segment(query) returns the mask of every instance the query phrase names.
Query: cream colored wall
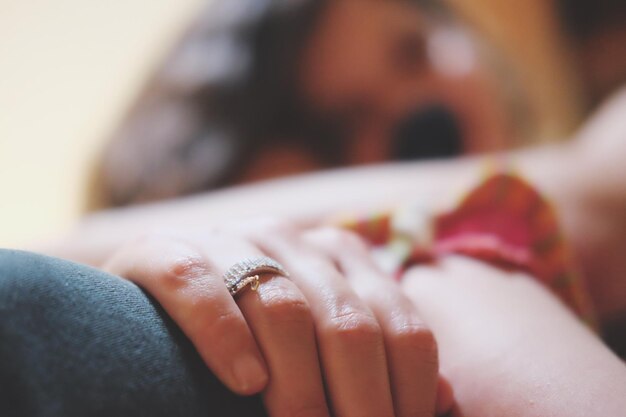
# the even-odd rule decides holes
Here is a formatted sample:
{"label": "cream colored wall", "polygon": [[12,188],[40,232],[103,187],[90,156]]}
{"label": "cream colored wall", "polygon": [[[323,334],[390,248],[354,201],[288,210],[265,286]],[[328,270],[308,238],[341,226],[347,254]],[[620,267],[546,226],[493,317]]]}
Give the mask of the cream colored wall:
{"label": "cream colored wall", "polygon": [[19,247],[29,242],[47,238],[67,228],[80,214],[87,173],[104,137],[117,122],[147,74],[202,0],[0,0],[0,246]]}

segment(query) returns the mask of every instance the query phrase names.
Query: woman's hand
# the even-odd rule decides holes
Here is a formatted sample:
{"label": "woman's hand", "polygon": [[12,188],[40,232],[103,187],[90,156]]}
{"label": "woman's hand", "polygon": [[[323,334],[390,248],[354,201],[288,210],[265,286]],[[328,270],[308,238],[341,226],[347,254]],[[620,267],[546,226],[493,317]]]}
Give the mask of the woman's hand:
{"label": "woman's hand", "polygon": [[626,367],[612,352],[563,305],[535,280],[523,274],[506,272],[467,258],[452,257],[442,261],[438,266],[414,268],[407,273],[403,282],[403,289],[432,328],[439,343],[442,368],[454,388],[456,400],[464,417],[486,416],[531,417],[623,416],[626,409]]}
{"label": "woman's hand", "polygon": [[[264,222],[250,226],[239,226],[234,230],[192,235],[157,235],[144,238],[119,251],[107,264],[108,270],[136,282],[154,296],[190,339],[211,370],[233,391],[245,395],[263,391],[266,406],[271,416],[331,416],[344,417],[430,416],[449,407],[451,393],[443,388],[437,405],[437,389],[446,385],[439,382],[437,348],[434,338],[396,284],[375,267],[364,244],[356,237],[345,232],[329,229],[302,232],[280,222]],[[246,289],[233,298],[228,291],[222,277],[226,270],[241,260],[268,255],[284,265],[291,277],[265,276],[256,292]]]}

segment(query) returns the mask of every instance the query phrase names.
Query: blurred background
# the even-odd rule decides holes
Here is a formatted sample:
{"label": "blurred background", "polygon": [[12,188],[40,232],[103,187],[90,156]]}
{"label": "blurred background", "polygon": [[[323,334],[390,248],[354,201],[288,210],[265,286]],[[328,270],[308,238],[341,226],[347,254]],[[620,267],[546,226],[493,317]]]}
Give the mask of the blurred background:
{"label": "blurred background", "polygon": [[[71,226],[89,206],[98,206],[89,195],[94,179],[94,167],[110,139],[124,120],[151,77],[201,10],[207,10],[207,0],[133,0],[102,2],[87,0],[0,0],[0,218],[0,246],[17,247],[54,236]],[[473,34],[490,45],[493,71],[501,74],[499,83],[514,87],[511,96],[523,96],[523,105],[513,104],[509,109],[517,110],[517,136],[533,137],[519,142],[544,142],[562,140],[571,135],[598,103],[626,80],[626,14],[623,0],[527,0],[523,2],[506,2],[499,0],[449,0],[446,4]]]}
{"label": "blurred background", "polygon": [[137,0],[104,2],[88,0],[0,0],[0,191],[0,246],[17,246],[39,239],[44,239],[66,229],[83,211],[85,189],[91,165],[111,130],[118,124],[128,106],[165,51],[196,12],[202,0]]}

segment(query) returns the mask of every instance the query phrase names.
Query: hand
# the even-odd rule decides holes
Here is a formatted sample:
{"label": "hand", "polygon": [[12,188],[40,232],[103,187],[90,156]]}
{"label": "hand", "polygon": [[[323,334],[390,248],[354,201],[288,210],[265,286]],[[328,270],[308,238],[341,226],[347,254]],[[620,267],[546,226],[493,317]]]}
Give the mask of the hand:
{"label": "hand", "polygon": [[[359,416],[433,416],[436,407],[442,410],[449,407],[451,395],[439,381],[436,343],[432,334],[419,318],[414,307],[402,294],[398,286],[375,267],[366,248],[358,238],[345,232],[329,229],[302,232],[282,223],[266,222],[260,224],[196,235],[154,235],[133,243],[118,252],[106,266],[110,271],[134,281],[153,295],[194,344],[210,369],[233,391],[243,395],[263,392],[266,406],[271,416],[330,416],[344,417]],[[245,289],[233,299],[222,280],[223,272],[242,259],[269,255],[284,265],[292,277],[270,276],[262,279],[257,292]],[[436,405],[438,386],[442,392]]]}
{"label": "hand", "polygon": [[506,272],[467,258],[452,257],[444,260],[437,267],[419,267],[408,271],[403,281],[403,289],[432,328],[439,343],[442,368],[454,388],[455,397],[464,417],[484,417],[505,415],[509,417],[580,417],[593,415],[620,416],[626,408],[626,367],[563,305],[535,280],[523,274]]}

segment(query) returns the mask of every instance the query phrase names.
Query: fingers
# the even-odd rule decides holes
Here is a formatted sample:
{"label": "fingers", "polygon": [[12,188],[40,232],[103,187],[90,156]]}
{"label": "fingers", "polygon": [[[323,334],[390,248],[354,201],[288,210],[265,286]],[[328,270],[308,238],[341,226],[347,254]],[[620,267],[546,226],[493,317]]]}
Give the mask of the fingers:
{"label": "fingers", "polygon": [[[287,278],[279,276],[263,276],[256,292],[246,288],[236,296],[236,300],[248,323],[262,351],[270,371],[270,381],[264,393],[264,399],[267,410],[272,417],[289,417],[293,416],[314,417],[326,417],[330,415],[327,407],[317,349],[314,327],[309,304],[296,285]],[[214,240],[206,244],[205,248],[220,271],[224,272],[231,266],[245,258],[260,256],[265,254],[243,240],[231,240],[223,235],[218,241]]]}
{"label": "fingers", "polygon": [[153,295],[190,338],[207,364],[220,379],[234,391],[243,394],[256,393],[265,388],[264,398],[271,417],[293,416],[328,417],[313,325],[307,301],[294,284],[284,277],[264,276],[256,292],[245,289],[233,299],[223,280],[223,274],[231,266],[245,259],[263,255],[257,248],[241,239],[225,234],[213,234],[208,237],[195,237],[193,243],[168,236],[147,238],[121,251],[108,265],[108,270],[137,282]]}
{"label": "fingers", "polygon": [[266,253],[280,261],[291,274],[291,278],[298,286],[309,302],[315,326],[324,376],[334,415],[338,417],[389,417],[394,416],[382,330],[370,309],[358,298],[327,256],[321,254],[302,243],[296,233],[280,226],[260,228],[253,237]]}
{"label": "fingers", "polygon": [[[403,295],[398,285],[385,275],[374,265],[368,250],[356,236],[344,231],[326,228],[313,231],[306,234],[304,239],[317,249],[335,261],[358,295],[370,307],[379,323],[383,333],[393,399],[396,416],[401,417],[431,416],[435,415],[437,393],[439,384],[437,347],[433,334],[424,324],[410,300]],[[439,408],[447,408],[447,398],[442,394]],[[448,387],[444,382],[442,388]]]}
{"label": "fingers", "polygon": [[[422,323],[411,303],[403,297],[398,287],[375,267],[366,248],[350,234],[329,230],[303,233],[278,223],[267,223],[246,232],[246,239],[227,232],[194,237],[160,236],[144,239],[120,251],[107,265],[110,271],[135,281],[155,297],[191,340],[209,367],[232,390],[241,394],[252,394],[264,390],[264,401],[271,417],[292,416],[329,417],[329,403],[335,417],[353,417],[430,416],[446,406],[446,396],[441,397],[436,408],[438,372],[437,346],[431,333]],[[268,274],[262,275],[257,291],[245,288],[233,298],[223,282],[224,271],[244,259],[264,256],[266,254],[280,261],[291,274],[290,278]]]}
{"label": "fingers", "polygon": [[201,250],[183,241],[167,236],[152,236],[133,243],[116,254],[106,266],[106,270],[135,282],[152,294],[192,342],[205,362],[218,378],[234,392],[244,395],[260,392],[267,384],[268,374],[260,351],[243,315],[222,281]]}

